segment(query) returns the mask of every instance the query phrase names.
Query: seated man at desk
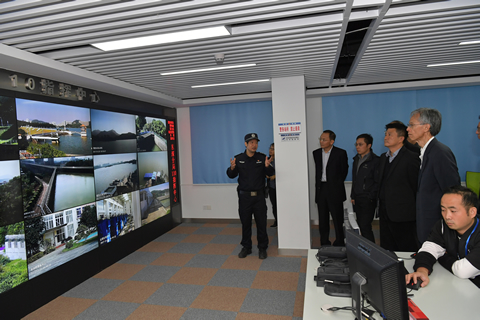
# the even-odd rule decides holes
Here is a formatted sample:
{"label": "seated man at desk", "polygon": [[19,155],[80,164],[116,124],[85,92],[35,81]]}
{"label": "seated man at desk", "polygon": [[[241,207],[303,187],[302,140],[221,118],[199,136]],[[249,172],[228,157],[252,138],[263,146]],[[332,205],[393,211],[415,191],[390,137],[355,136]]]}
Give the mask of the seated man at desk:
{"label": "seated man at desk", "polygon": [[428,238],[415,256],[414,273],[406,275],[406,279],[407,285],[412,279],[415,284],[419,278],[423,281],[420,287],[425,287],[429,282],[429,275],[433,270],[433,266],[437,260],[445,268],[460,278],[469,278],[476,286],[480,288],[480,232],[479,219],[477,216],[477,211],[478,199],[475,193],[466,187],[459,186],[455,186],[448,189],[441,198],[441,207],[443,219],[439,220],[434,226]]}

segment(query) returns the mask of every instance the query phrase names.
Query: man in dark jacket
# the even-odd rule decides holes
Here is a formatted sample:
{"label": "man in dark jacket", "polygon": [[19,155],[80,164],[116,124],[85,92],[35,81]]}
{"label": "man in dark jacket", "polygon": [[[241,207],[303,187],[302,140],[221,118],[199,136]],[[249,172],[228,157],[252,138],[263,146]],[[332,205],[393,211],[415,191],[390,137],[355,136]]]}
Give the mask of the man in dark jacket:
{"label": "man in dark jacket", "polygon": [[419,175],[416,207],[417,219],[417,232],[420,245],[426,240],[435,223],[441,218],[440,200],[445,190],[451,186],[458,185],[461,183],[455,156],[449,147],[443,144],[434,137],[440,132],[442,119],[441,113],[437,109],[423,108],[412,111],[408,129],[408,134],[410,138],[418,143],[421,148],[420,158],[421,162]]}
{"label": "man in dark jacket", "polygon": [[404,147],[404,142],[407,135],[406,126],[402,123],[397,121],[387,124],[385,133],[384,144],[389,150],[381,155],[380,159],[378,179],[379,183],[379,207],[380,229],[380,245],[385,249],[392,251],[416,251],[418,247],[416,232],[416,198],[420,160],[417,155]]}
{"label": "man in dark jacket", "polygon": [[344,246],[343,217],[343,203],[346,199],[346,194],[344,181],[348,173],[348,160],[346,150],[333,146],[336,136],[334,132],[330,130],[325,130],[320,137],[320,148],[313,151],[313,155],[316,170],[315,181],[316,190],[315,199],[318,207],[320,239],[321,245],[330,245],[329,236],[330,228],[329,217],[329,213],[331,213],[336,235],[336,239],[333,244],[335,246]]}
{"label": "man in dark jacket", "polygon": [[355,147],[356,145],[357,154],[354,158],[352,170],[352,187],[350,196],[362,236],[373,242],[375,242],[372,226],[377,200],[378,184],[375,180],[375,173],[378,167],[379,161],[379,157],[372,152],[373,137],[369,134],[364,133],[357,137]]}

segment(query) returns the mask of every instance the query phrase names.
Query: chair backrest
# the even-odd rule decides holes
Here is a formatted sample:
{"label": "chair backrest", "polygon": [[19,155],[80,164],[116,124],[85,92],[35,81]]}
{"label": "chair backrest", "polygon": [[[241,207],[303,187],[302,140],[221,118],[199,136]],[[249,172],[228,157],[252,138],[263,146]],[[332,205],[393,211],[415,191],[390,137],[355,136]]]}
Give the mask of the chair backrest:
{"label": "chair backrest", "polygon": [[466,174],[466,187],[470,188],[473,191],[477,194],[477,197],[480,193],[480,172],[475,172],[467,171]]}

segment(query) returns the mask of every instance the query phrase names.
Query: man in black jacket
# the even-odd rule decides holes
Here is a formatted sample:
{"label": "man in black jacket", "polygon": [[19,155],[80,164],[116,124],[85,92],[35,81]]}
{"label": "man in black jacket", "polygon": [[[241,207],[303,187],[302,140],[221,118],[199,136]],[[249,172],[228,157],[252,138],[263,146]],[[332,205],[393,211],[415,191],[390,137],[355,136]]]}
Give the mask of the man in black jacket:
{"label": "man in black jacket", "polygon": [[380,159],[378,179],[379,183],[379,200],[380,244],[382,248],[392,251],[416,251],[418,247],[416,232],[416,198],[420,160],[416,154],[406,149],[403,145],[407,135],[406,127],[403,123],[396,121],[386,125],[384,144],[390,151],[381,155]]}
{"label": "man in black jacket", "polygon": [[329,236],[330,228],[329,217],[329,213],[331,213],[336,235],[336,239],[333,244],[335,246],[344,246],[343,217],[343,203],[346,199],[346,194],[344,181],[348,173],[348,160],[346,150],[333,146],[336,136],[334,132],[330,130],[325,130],[320,137],[320,148],[313,151],[313,155],[316,170],[315,181],[316,190],[315,199],[318,207],[320,239],[321,245],[330,245]]}
{"label": "man in black jacket", "polygon": [[237,257],[243,258],[252,253],[252,242],[251,238],[252,214],[253,213],[257,229],[257,237],[259,253],[259,258],[263,259],[267,258],[267,250],[269,241],[266,229],[267,221],[267,208],[264,195],[265,179],[266,176],[271,176],[275,173],[274,169],[270,165],[270,161],[265,154],[257,152],[259,139],[257,133],[251,133],[244,136],[246,151],[237,155],[232,159],[230,159],[230,166],[227,170],[228,177],[232,179],[238,176],[238,185],[237,189],[239,200],[239,214],[242,225],[242,237],[241,244],[243,247]]}
{"label": "man in black jacket", "polygon": [[415,272],[406,276],[406,281],[408,284],[412,278],[415,284],[420,278],[422,281],[421,287],[425,287],[429,282],[429,276],[433,270],[433,266],[437,260],[442,266],[455,275],[460,278],[469,278],[476,286],[480,288],[480,231],[479,220],[477,213],[478,200],[475,193],[469,189],[460,185],[449,188],[444,194],[441,199],[441,210],[443,219],[440,219],[434,226],[428,238],[416,255],[414,268]]}
{"label": "man in black jacket", "polygon": [[354,158],[352,170],[352,187],[350,196],[362,236],[375,243],[374,235],[372,229],[372,222],[374,217],[377,200],[378,184],[375,180],[375,173],[378,167],[379,162],[379,158],[372,150],[373,138],[370,134],[364,133],[357,137],[355,147],[356,145],[357,154]]}

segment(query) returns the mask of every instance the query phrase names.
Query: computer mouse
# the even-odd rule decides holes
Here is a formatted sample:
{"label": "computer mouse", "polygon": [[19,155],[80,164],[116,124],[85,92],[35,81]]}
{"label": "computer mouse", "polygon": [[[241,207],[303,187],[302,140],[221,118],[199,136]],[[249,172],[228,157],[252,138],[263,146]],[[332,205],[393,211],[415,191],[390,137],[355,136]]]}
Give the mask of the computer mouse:
{"label": "computer mouse", "polygon": [[412,278],[408,284],[406,286],[407,289],[410,289],[417,290],[421,288],[421,284],[423,281],[419,278],[417,278],[417,282],[415,285],[413,278]]}

